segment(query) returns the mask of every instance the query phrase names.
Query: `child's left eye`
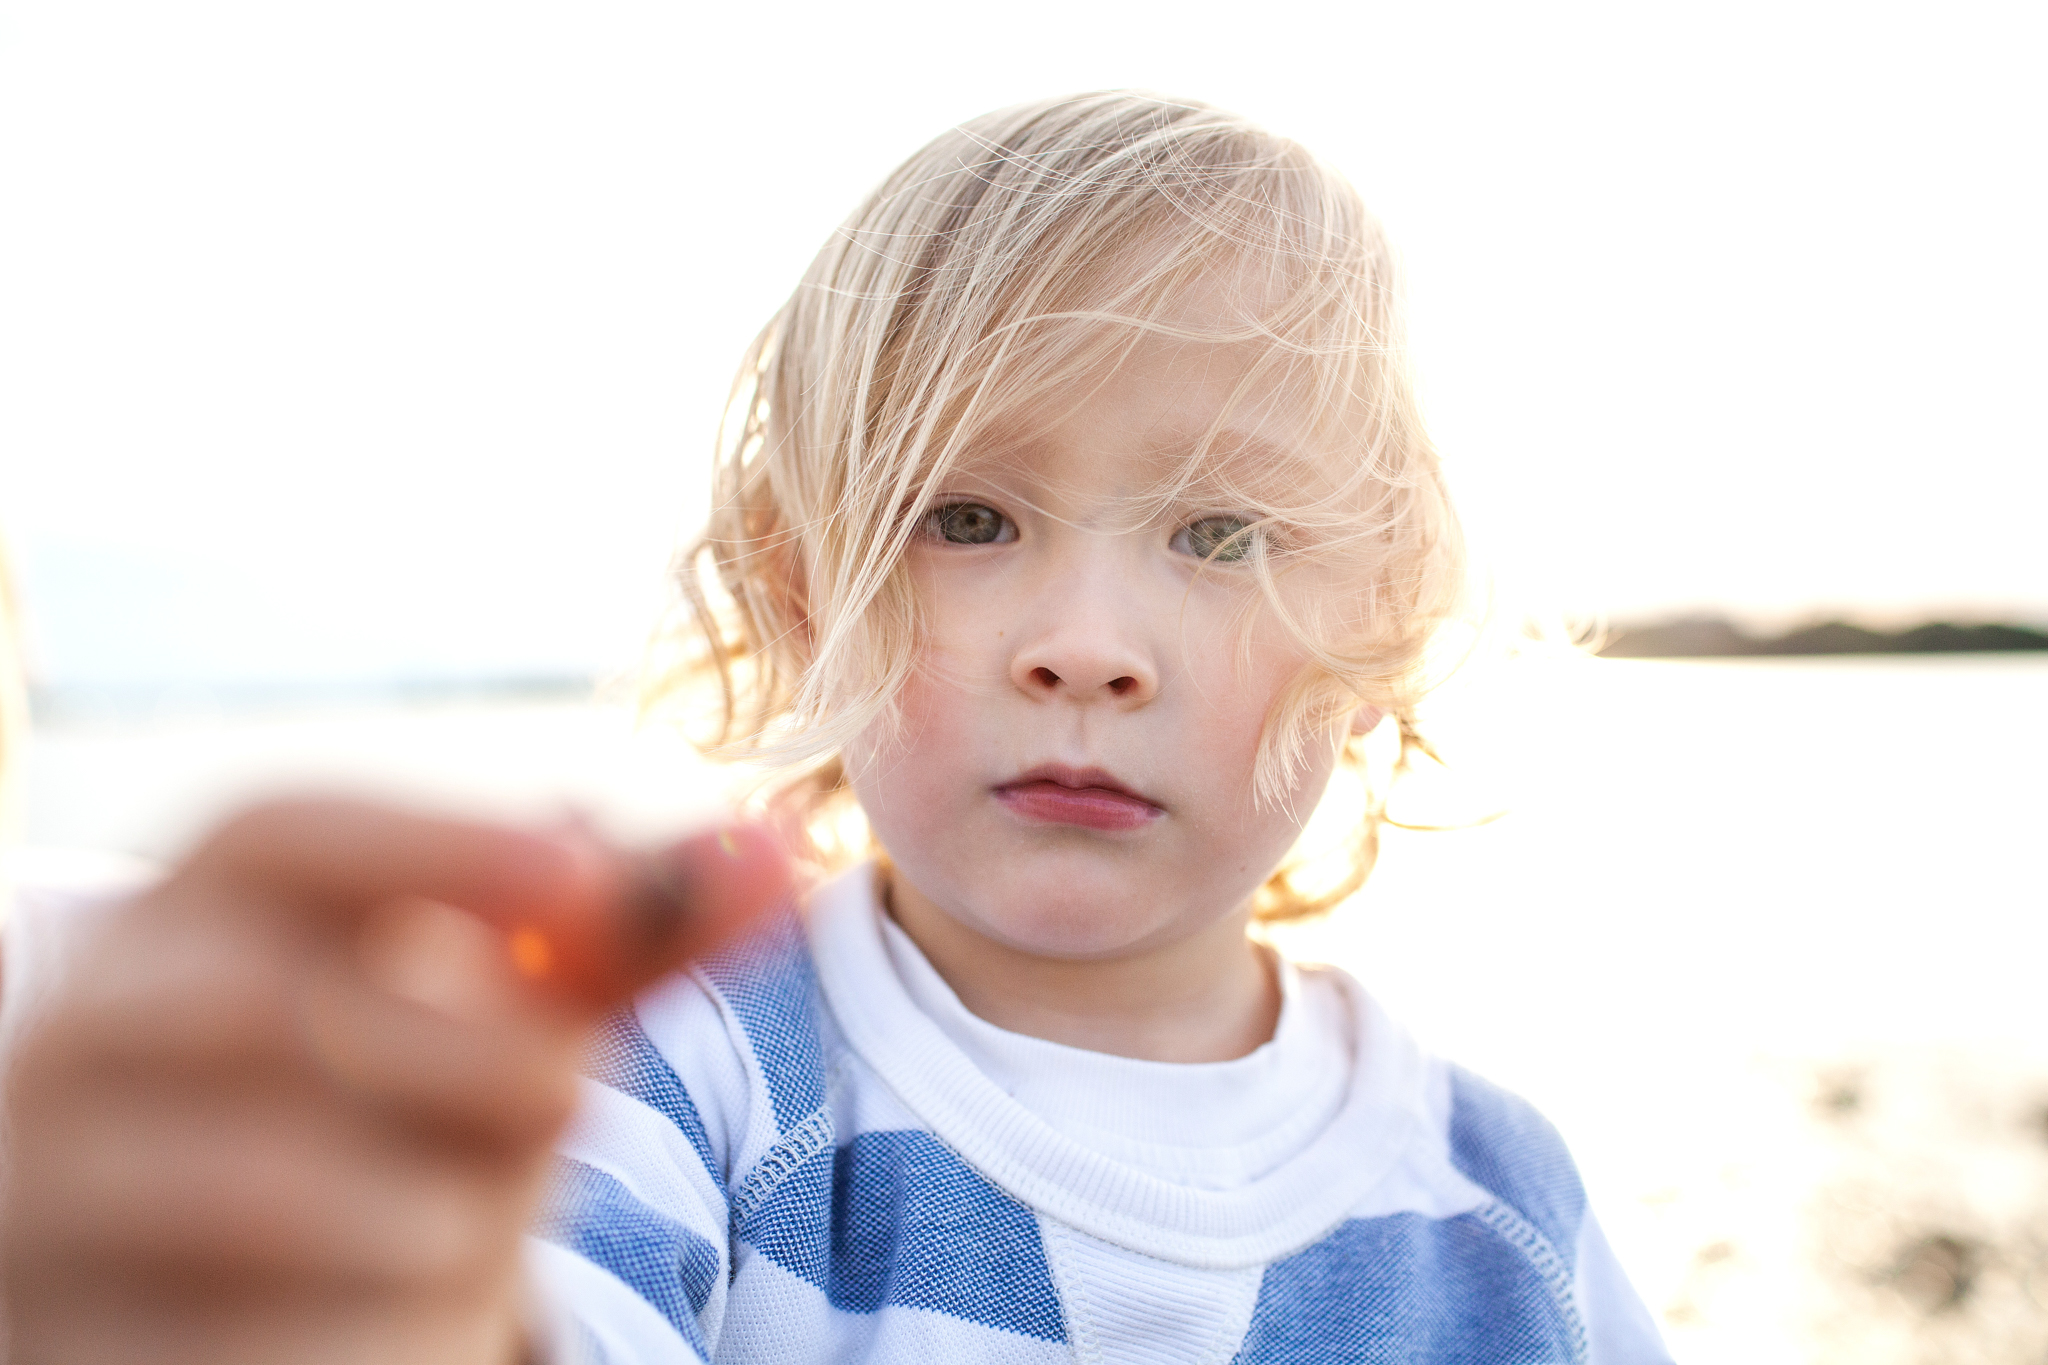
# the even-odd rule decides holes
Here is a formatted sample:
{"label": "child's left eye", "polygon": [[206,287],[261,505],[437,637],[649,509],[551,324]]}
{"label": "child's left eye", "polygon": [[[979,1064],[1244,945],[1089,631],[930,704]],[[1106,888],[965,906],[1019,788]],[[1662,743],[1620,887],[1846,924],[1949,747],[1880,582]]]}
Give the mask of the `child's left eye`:
{"label": "child's left eye", "polygon": [[1250,519],[1233,515],[1217,515],[1200,518],[1181,528],[1173,538],[1172,549],[1201,559],[1222,562],[1237,562],[1248,558],[1256,532]]}

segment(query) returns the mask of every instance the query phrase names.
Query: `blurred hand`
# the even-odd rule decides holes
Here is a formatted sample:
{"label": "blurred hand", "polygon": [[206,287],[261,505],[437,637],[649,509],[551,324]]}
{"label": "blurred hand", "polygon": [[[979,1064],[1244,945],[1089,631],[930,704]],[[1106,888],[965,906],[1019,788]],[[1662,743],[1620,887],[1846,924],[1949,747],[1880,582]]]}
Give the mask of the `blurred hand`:
{"label": "blurred hand", "polygon": [[121,912],[92,947],[23,1046],[12,1079],[9,1174],[0,1245],[12,1365],[96,1365],[100,1362],[366,1362],[507,1365],[524,1357],[519,1240],[538,1195],[550,1146],[572,1110],[575,1060],[588,1025],[653,979],[729,936],[786,890],[782,859],[767,836],[746,827],[707,834],[655,855],[625,856],[582,834],[538,834],[336,801],[266,805],[223,826],[162,883]]}

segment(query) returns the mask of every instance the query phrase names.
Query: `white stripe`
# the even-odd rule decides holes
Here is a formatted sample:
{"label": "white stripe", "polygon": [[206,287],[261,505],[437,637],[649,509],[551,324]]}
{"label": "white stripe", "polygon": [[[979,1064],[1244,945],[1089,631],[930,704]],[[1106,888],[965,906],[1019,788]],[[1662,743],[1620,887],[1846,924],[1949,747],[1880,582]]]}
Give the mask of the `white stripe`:
{"label": "white stripe", "polygon": [[1251,1321],[1263,1273],[1263,1267],[1226,1270],[1194,1269],[1123,1249],[1041,1217],[1041,1233],[1078,1365],[1225,1365],[1235,1356]]}
{"label": "white stripe", "polygon": [[577,1318],[597,1336],[610,1358],[609,1365],[695,1365],[703,1359],[659,1312],[628,1285],[586,1259],[555,1244],[534,1238],[527,1238],[529,1263],[537,1279],[545,1283],[554,1305]]}
{"label": "white stripe", "polygon": [[721,1176],[729,1182],[752,1166],[781,1136],[775,1129],[773,1105],[742,1028],[712,987],[694,975],[676,975],[641,997],[636,1011],[646,1033],[683,1084],[701,1118],[714,1153],[722,1165]]}
{"label": "white stripe", "polygon": [[725,1202],[694,1144],[667,1116],[600,1082],[582,1081],[582,1100],[571,1126],[558,1145],[559,1153],[616,1175],[646,1205],[719,1243],[725,1239]]}

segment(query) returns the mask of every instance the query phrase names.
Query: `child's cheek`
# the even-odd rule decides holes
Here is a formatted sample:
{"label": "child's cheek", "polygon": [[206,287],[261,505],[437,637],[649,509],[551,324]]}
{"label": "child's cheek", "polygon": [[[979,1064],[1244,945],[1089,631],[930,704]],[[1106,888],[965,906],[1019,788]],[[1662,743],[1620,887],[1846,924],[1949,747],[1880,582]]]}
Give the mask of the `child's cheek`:
{"label": "child's cheek", "polygon": [[894,723],[878,723],[848,746],[844,761],[874,828],[886,845],[905,838],[941,839],[948,824],[947,811],[958,811],[963,795],[994,780],[997,757],[987,752],[990,727],[976,723],[988,683],[976,677],[968,662],[952,652],[926,649],[897,695]]}
{"label": "child's cheek", "polygon": [[1200,642],[1191,640],[1182,664],[1192,688],[1198,734],[1193,737],[1199,750],[1231,766],[1232,776],[1248,780],[1269,718],[1310,664],[1310,657],[1293,635],[1263,610],[1250,625],[1248,638],[1240,620],[1218,621]]}

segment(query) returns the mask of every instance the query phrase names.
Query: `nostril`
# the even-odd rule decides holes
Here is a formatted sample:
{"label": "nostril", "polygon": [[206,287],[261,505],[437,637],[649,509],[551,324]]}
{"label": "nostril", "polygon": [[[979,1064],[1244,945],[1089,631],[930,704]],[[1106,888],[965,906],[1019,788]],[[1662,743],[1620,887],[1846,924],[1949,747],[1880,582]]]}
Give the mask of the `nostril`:
{"label": "nostril", "polygon": [[1136,686],[1136,680],[1129,676],[1121,676],[1110,681],[1108,686],[1113,693],[1120,696],[1126,693]]}
{"label": "nostril", "polygon": [[1031,676],[1038,683],[1049,688],[1056,686],[1060,681],[1060,676],[1048,668],[1041,666],[1033,669]]}

